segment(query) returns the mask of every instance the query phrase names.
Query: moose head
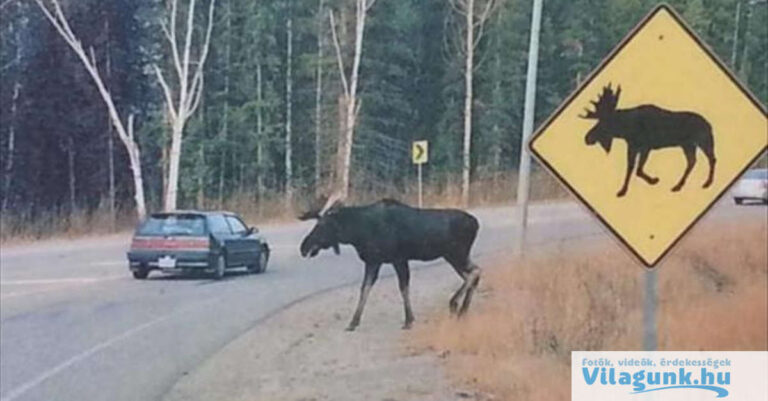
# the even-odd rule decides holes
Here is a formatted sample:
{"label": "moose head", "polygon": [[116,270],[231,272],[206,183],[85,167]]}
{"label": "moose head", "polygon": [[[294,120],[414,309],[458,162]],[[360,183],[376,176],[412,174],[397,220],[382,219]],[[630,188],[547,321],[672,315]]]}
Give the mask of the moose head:
{"label": "moose head", "polygon": [[[317,223],[308,235],[305,237],[300,246],[300,252],[303,257],[313,257],[317,255],[320,250],[332,248],[337,255],[340,254],[339,245],[339,235],[340,227],[337,218],[337,212],[344,206],[339,196],[334,195],[330,197],[325,196],[321,197],[313,208],[299,216],[299,220],[305,220],[316,219]],[[324,205],[321,207],[315,207],[318,205]]]}
{"label": "moose head", "polygon": [[603,92],[599,96],[597,101],[590,101],[596,110],[585,109],[586,114],[579,117],[586,119],[595,119],[599,121],[586,135],[585,139],[586,145],[593,145],[598,142],[607,154],[610,151],[613,138],[615,137],[616,129],[613,119],[615,114],[621,90],[619,85],[614,93],[609,82],[609,85],[603,88]]}

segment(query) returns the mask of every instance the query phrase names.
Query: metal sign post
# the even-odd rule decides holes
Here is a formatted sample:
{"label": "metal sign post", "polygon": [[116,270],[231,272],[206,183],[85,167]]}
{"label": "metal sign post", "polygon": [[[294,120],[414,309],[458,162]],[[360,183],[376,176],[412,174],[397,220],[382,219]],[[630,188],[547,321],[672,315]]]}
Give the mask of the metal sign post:
{"label": "metal sign post", "polygon": [[414,141],[412,145],[412,162],[417,165],[418,185],[418,207],[423,208],[423,188],[422,169],[422,165],[428,162],[428,141],[424,140]]}
{"label": "metal sign post", "polygon": [[529,180],[530,170],[530,155],[525,146],[533,130],[536,93],[537,70],[539,47],[540,28],[543,0],[534,0],[533,5],[528,60],[524,112],[523,128],[520,151],[520,159],[518,173],[518,185],[516,197],[517,219],[518,228],[517,233],[516,250],[518,255],[522,255],[524,248],[527,220],[527,212],[530,184]]}
{"label": "metal sign post", "polygon": [[646,351],[656,351],[658,347],[657,314],[658,306],[658,270],[654,269],[643,273],[645,281],[643,311],[643,349]]}
{"label": "metal sign post", "polygon": [[423,190],[422,169],[422,165],[420,162],[418,165],[417,163],[418,177],[418,207],[421,208],[423,207]]}

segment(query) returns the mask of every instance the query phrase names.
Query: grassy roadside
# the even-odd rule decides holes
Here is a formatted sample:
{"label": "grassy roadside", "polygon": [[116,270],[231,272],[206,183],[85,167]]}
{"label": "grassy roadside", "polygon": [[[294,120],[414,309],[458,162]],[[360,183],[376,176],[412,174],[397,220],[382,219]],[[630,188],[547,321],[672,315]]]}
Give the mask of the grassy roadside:
{"label": "grassy roadside", "polygon": [[[615,247],[591,250],[576,256],[560,252],[531,258],[523,262],[501,261],[496,268],[487,269],[482,288],[483,295],[466,318],[458,321],[447,316],[437,317],[428,325],[417,328],[412,340],[417,348],[429,350],[442,356],[452,378],[458,385],[471,387],[502,400],[567,400],[570,396],[570,350],[641,350],[641,332],[642,271],[628,262],[628,256]],[[661,350],[768,350],[768,235],[765,220],[741,224],[705,223],[695,231],[665,263],[660,272],[660,306],[659,333]]]}

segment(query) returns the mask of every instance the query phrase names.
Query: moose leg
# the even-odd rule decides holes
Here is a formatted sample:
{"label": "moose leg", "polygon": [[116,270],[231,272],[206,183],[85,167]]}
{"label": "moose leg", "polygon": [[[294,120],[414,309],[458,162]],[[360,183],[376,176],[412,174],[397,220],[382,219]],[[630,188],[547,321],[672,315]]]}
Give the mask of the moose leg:
{"label": "moose leg", "polygon": [[640,153],[637,172],[637,176],[641,178],[651,185],[656,185],[660,180],[656,177],[649,176],[644,170],[645,162],[646,164],[650,151],[651,150],[645,150]]}
{"label": "moose leg", "polygon": [[712,184],[715,170],[716,160],[713,147],[711,138],[708,143],[700,147],[708,159],[709,165],[709,170],[708,177],[702,187],[706,189]]}
{"label": "moose leg", "polygon": [[456,314],[458,311],[458,302],[459,298],[463,295],[467,287],[467,282],[465,277],[464,279],[464,281],[460,287],[454,294],[451,298],[449,302],[449,309],[452,314]]}
{"label": "moose leg", "polygon": [[687,178],[694,166],[696,161],[696,147],[688,146],[683,148],[684,153],[687,161],[687,165],[684,173],[677,185],[672,188],[672,192],[676,192],[682,189],[686,182]]}
{"label": "moose leg", "polygon": [[463,280],[462,284],[452,296],[449,302],[449,308],[451,313],[454,314],[458,312],[459,303],[459,299],[463,297],[468,288],[469,280],[469,273],[468,266],[469,262],[467,257],[452,256],[445,256],[446,261],[453,267],[456,272]]}
{"label": "moose leg", "polygon": [[469,273],[467,279],[467,287],[466,294],[462,303],[461,309],[459,311],[459,316],[463,315],[467,310],[471,302],[472,297],[475,290],[478,285],[480,278],[480,270],[477,266],[470,262],[468,263]]}
{"label": "moose leg", "polygon": [[347,331],[354,331],[359,324],[367,298],[371,288],[377,280],[381,264],[366,264],[365,269],[365,274],[360,293],[358,304],[352,319],[347,328]]}
{"label": "moose leg", "polygon": [[617,194],[617,197],[621,197],[625,196],[627,192],[630,179],[632,174],[634,170],[635,164],[637,157],[637,153],[630,144],[628,144],[627,157],[627,166],[624,183],[622,187]]}
{"label": "moose leg", "polygon": [[414,320],[409,297],[409,283],[410,275],[408,261],[394,263],[393,265],[397,274],[399,287],[402,297],[404,305],[405,320],[404,322],[403,329],[410,329],[411,326]]}

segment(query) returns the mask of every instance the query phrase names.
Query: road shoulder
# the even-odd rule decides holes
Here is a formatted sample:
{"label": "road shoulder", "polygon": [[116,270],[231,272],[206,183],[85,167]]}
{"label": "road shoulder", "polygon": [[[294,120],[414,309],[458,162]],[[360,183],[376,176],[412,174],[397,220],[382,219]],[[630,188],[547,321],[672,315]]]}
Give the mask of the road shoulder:
{"label": "road shoulder", "polygon": [[[357,286],[350,286],[317,296],[290,307],[268,319],[228,345],[194,371],[181,378],[166,395],[165,401],[225,399],[230,401],[267,399],[276,401],[321,400],[400,400],[443,401],[457,399],[474,399],[472,395],[452,387],[444,373],[438,356],[409,351],[407,339],[411,332],[401,330],[402,305],[395,279],[390,275],[379,280],[370,297],[361,325],[356,332],[345,332],[344,328],[357,298]],[[412,298],[418,325],[420,316],[434,316],[437,309],[446,306],[450,293],[460,284],[457,277],[446,265],[414,270],[412,277]]]}

